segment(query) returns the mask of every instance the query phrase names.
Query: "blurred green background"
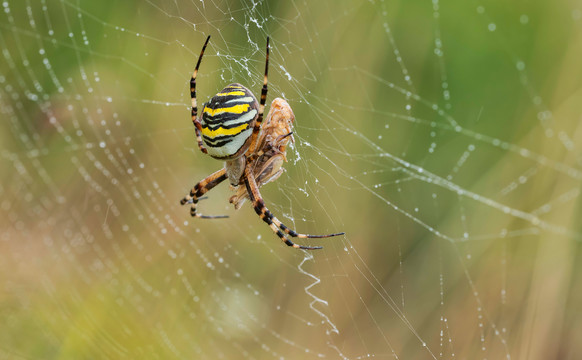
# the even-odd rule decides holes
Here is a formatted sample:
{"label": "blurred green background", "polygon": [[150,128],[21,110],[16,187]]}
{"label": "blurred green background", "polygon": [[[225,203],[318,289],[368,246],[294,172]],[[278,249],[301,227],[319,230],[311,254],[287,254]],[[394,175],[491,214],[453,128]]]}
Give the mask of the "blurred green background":
{"label": "blurred green background", "polygon": [[[242,1],[161,1],[4,0],[0,22],[0,359],[92,359],[103,358],[218,359],[316,358],[381,359],[578,359],[581,355],[582,317],[580,192],[582,181],[582,66],[582,3],[571,1],[324,1],[312,2]],[[212,35],[198,78],[199,101],[205,101],[229,83],[240,81],[258,94],[261,88],[266,36],[271,38],[268,104],[277,96],[288,100],[296,116],[294,145],[288,149],[286,171],[277,181],[261,189],[267,205],[284,223],[300,232],[318,234],[345,231],[346,237],[303,241],[310,245],[323,245],[325,249],[308,253],[285,247],[248,205],[235,212],[228,203],[231,192],[226,185],[215,188],[199,206],[201,213],[230,215],[224,220],[193,220],[178,202],[195,183],[223,165],[198,151],[190,119],[188,81],[205,38]]]}

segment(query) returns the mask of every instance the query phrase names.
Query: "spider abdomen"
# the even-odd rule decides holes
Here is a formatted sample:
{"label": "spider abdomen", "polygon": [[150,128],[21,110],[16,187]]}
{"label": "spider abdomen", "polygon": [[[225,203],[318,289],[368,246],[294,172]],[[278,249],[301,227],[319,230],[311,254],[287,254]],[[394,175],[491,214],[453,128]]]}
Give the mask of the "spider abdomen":
{"label": "spider abdomen", "polygon": [[201,128],[202,138],[207,149],[209,155],[218,159],[233,159],[242,155],[249,147],[254,124],[258,114],[258,103],[255,97],[247,88],[240,84],[235,83],[227,86],[205,104],[202,113],[201,122]]}

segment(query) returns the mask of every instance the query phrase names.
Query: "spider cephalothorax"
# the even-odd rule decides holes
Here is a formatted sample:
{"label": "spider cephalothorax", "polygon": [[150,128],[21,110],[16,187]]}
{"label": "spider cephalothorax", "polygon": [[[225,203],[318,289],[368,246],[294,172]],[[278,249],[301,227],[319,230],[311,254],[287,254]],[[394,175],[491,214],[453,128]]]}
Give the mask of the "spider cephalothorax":
{"label": "spider cephalothorax", "polygon": [[200,118],[198,112],[196,94],[196,76],[206,47],[211,36],[208,36],[201,52],[191,80],[192,118],[200,151],[225,162],[225,167],[197,183],[187,196],[181,200],[181,204],[191,203],[191,216],[201,218],[223,218],[228,216],[207,216],[196,213],[196,206],[201,196],[228,178],[230,183],[235,188],[236,194],[229,199],[238,210],[246,198],[250,199],[256,212],[287,245],[308,250],[322,248],[299,245],[289,240],[287,236],[303,238],[324,238],[343,234],[316,235],[300,234],[282,224],[266,207],[259,191],[259,187],[278,178],[283,171],[282,166],[286,160],[285,153],[288,142],[293,140],[291,127],[294,120],[293,112],[285,100],[277,98],[273,102],[265,123],[262,122],[266,100],[269,52],[269,38],[267,38],[265,74],[259,102],[247,88],[240,84],[230,84],[204,104]]}

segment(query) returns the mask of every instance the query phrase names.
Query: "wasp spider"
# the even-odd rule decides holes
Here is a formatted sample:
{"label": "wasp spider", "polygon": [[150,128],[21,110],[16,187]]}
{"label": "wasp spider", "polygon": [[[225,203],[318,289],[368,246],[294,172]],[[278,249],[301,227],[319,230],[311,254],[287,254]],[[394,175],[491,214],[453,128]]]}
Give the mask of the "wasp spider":
{"label": "wasp spider", "polygon": [[212,174],[195,185],[188,195],[179,202],[183,205],[187,203],[191,204],[191,216],[201,218],[224,218],[228,216],[210,216],[197,213],[196,205],[203,195],[222,182],[227,179],[237,192],[230,200],[237,210],[246,198],[250,199],[257,214],[286,245],[308,250],[320,249],[320,246],[312,247],[295,244],[287,237],[310,238],[324,238],[345,234],[341,233],[322,235],[300,234],[284,225],[267,209],[259,191],[259,187],[278,178],[283,171],[282,166],[285,159],[286,144],[293,139],[291,127],[294,119],[293,113],[287,102],[281,99],[275,99],[271,105],[266,121],[262,123],[267,93],[267,83],[269,52],[269,40],[267,36],[265,74],[259,103],[253,94],[243,85],[236,83],[227,86],[203,105],[200,117],[198,111],[196,93],[196,78],[203,55],[210,38],[208,35],[199,57],[190,84],[192,107],[191,113],[199,149],[215,159],[226,161],[224,168]]}

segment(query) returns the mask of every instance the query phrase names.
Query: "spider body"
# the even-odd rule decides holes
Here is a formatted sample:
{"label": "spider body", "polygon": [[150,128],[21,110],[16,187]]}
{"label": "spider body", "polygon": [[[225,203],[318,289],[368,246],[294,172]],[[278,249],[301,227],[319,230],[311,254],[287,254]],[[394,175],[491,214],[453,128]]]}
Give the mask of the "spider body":
{"label": "spider body", "polygon": [[281,223],[267,208],[259,191],[260,186],[277,179],[283,171],[282,166],[286,160],[285,153],[288,142],[293,140],[292,133],[293,113],[288,103],[281,99],[274,99],[266,121],[262,122],[268,88],[267,87],[269,50],[269,38],[267,38],[266,57],[264,80],[259,103],[247,88],[240,84],[230,84],[205,103],[199,117],[196,94],[196,76],[206,47],[210,38],[209,35],[200,54],[196,67],[190,81],[190,87],[192,103],[192,121],[195,127],[196,137],[200,150],[216,159],[225,160],[225,166],[196,184],[190,192],[179,202],[182,204],[191,203],[190,216],[201,218],[223,218],[228,216],[210,216],[197,213],[197,204],[204,194],[228,178],[237,193],[229,199],[237,210],[247,198],[251,201],[255,211],[259,216],[285,244],[297,248],[309,250],[322,248],[299,245],[292,242],[288,237],[309,238],[323,238],[345,234],[343,233],[319,235],[300,234]]}
{"label": "spider body", "polygon": [[203,107],[201,121],[201,128],[202,138],[207,150],[208,154],[214,158],[222,160],[227,160],[239,158],[248,150],[253,130],[254,124],[258,116],[259,104],[255,97],[247,88],[240,84],[230,84],[209,100]]}

